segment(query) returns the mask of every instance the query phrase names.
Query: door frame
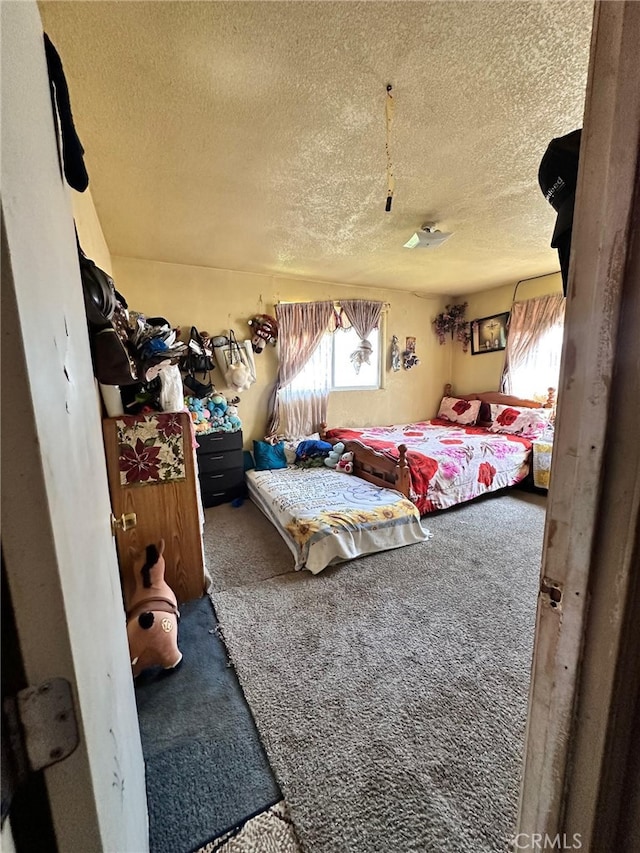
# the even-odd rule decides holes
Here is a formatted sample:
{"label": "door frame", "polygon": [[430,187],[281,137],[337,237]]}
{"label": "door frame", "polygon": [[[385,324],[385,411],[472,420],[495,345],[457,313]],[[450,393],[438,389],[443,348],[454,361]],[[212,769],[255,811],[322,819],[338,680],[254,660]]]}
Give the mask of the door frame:
{"label": "door frame", "polygon": [[[523,776],[517,833],[518,849],[535,849],[533,836],[579,835],[582,850],[632,849],[612,843],[627,768],[626,760],[639,683],[637,623],[638,597],[633,568],[638,556],[638,516],[640,501],[640,444],[637,440],[640,350],[639,232],[640,65],[636,54],[640,38],[640,2],[596,2],[594,18],[575,211],[555,444],[546,521],[531,684]],[[559,602],[547,597],[541,587],[556,586],[562,597]]]}
{"label": "door frame", "polygon": [[35,1],[0,3],[2,50],[2,188],[2,550],[26,681],[35,687],[54,677],[65,678],[71,686],[80,741],[73,754],[43,770],[58,849],[65,851],[148,851],[148,823],[144,768],[114,541],[96,385],[93,374],[69,191],[60,170],[49,89],[41,20]]}

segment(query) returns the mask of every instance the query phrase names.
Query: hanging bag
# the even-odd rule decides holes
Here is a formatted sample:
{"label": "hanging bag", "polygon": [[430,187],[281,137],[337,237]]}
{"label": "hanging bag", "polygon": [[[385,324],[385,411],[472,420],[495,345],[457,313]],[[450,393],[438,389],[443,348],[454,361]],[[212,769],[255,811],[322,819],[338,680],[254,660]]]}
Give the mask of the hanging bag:
{"label": "hanging bag", "polygon": [[205,341],[195,326],[192,326],[190,332],[187,348],[187,353],[181,363],[181,367],[183,371],[195,377],[196,374],[200,374],[203,380],[209,372],[214,369],[214,365],[211,348]]}
{"label": "hanging bag", "polygon": [[228,387],[238,393],[249,388],[255,380],[255,374],[251,368],[246,351],[240,347],[233,330],[230,329],[228,349],[225,355],[227,366],[224,377]]}
{"label": "hanging bag", "polygon": [[196,327],[192,326],[190,332],[187,348],[187,352],[181,363],[181,368],[186,374],[183,380],[185,387],[196,397],[203,399],[214,390],[208,373],[215,368],[211,350]]}

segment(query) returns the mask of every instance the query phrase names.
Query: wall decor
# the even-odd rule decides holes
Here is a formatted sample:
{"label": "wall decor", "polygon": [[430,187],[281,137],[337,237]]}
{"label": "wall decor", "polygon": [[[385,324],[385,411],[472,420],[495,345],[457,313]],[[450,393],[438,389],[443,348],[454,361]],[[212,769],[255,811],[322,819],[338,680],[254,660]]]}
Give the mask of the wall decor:
{"label": "wall decor", "polygon": [[409,369],[420,364],[420,360],[415,351],[416,345],[416,339],[413,335],[406,338],[406,348],[402,355],[402,359],[403,367],[408,370]]}
{"label": "wall decor", "polygon": [[393,334],[391,345],[391,367],[392,371],[396,372],[400,370],[401,366],[401,362],[399,345],[399,341],[397,336]]}
{"label": "wall decor", "polygon": [[469,343],[471,339],[470,323],[465,320],[465,313],[468,303],[464,302],[465,303],[446,305],[445,310],[436,316],[432,323],[437,336],[441,345],[445,343],[448,335],[450,334],[452,340],[456,339],[463,344],[463,351],[467,352]]}
{"label": "wall decor", "polygon": [[505,312],[500,314],[473,320],[471,324],[471,345],[472,355],[494,352],[504,350],[506,346],[507,328],[509,312]]}

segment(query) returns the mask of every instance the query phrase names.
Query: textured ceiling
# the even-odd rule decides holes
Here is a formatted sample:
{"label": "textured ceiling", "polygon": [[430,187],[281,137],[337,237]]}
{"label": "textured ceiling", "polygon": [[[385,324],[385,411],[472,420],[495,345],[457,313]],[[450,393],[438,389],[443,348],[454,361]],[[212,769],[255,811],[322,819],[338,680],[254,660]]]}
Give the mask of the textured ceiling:
{"label": "textured ceiling", "polygon": [[[69,82],[76,124],[85,148],[93,195],[110,249],[116,255],[346,283],[459,295],[559,269],[555,253],[549,246],[555,216],[537,185],[537,168],[549,140],[582,125],[592,12],[590,2],[279,2],[79,2],[41,2],[43,24],[61,54]],[[438,249],[403,249],[403,244],[426,220],[455,235]],[[387,83],[392,84],[395,108],[389,139],[396,191],[391,211],[386,213],[387,175],[385,104]]]}

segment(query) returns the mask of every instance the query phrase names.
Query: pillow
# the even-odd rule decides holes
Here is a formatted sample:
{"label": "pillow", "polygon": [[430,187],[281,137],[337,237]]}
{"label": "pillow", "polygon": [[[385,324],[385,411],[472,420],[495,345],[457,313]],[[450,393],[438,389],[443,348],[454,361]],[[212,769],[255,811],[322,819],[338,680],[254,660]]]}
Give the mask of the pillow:
{"label": "pillow", "polygon": [[492,423],[488,431],[499,433],[519,435],[528,439],[534,439],[540,437],[545,431],[549,425],[553,409],[536,409],[496,404],[491,404],[491,417]]}
{"label": "pillow", "polygon": [[442,398],[437,417],[446,420],[463,425],[471,425],[475,424],[479,414],[481,404],[481,400],[474,400],[470,401],[452,397],[444,397]]}
{"label": "pillow", "polygon": [[258,471],[287,468],[287,461],[285,455],[283,441],[273,445],[266,442],[253,440],[253,452],[255,463],[255,470]]}
{"label": "pillow", "polygon": [[289,465],[295,464],[296,460],[296,448],[303,440],[320,440],[320,436],[317,432],[307,436],[291,437],[284,437],[284,448],[285,456]]}
{"label": "pillow", "polygon": [[327,457],[333,448],[330,443],[320,440],[307,439],[300,442],[296,449],[296,463],[302,459],[306,459],[316,457]]}

